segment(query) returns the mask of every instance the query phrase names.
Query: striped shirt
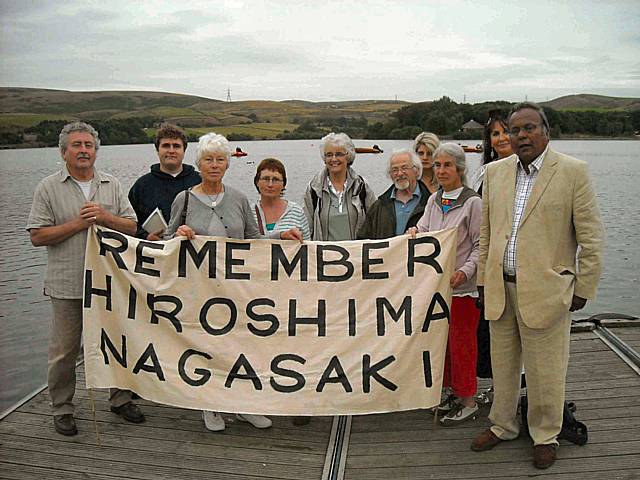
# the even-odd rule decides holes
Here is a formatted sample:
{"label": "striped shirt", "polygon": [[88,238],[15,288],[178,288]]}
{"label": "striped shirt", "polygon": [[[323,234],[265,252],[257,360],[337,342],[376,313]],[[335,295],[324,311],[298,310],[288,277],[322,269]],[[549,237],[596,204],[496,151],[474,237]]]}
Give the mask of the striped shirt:
{"label": "striped shirt", "polygon": [[527,202],[529,198],[545,156],[548,150],[548,145],[541,155],[534,160],[529,166],[529,173],[527,174],[520,161],[517,162],[516,181],[514,200],[514,213],[511,235],[506,247],[503,260],[503,272],[510,275],[515,275],[517,268],[517,235],[520,223],[526,207]]}
{"label": "striped shirt", "polygon": [[[81,188],[70,175],[64,163],[60,171],[47,177],[40,182],[35,191],[33,201],[26,228],[26,230],[61,225],[77,218],[81,208],[87,201]],[[47,246],[48,259],[44,287],[45,294],[59,299],[82,299],[84,262],[87,234],[86,229],[59,243]],[[89,201],[99,204],[114,215],[136,221],[136,215],[118,180],[111,175],[94,170],[94,176],[91,182]]]}
{"label": "striped shirt", "polygon": [[[310,231],[307,219],[302,208],[296,203],[291,201],[287,201],[287,206],[284,213],[275,224],[273,231],[278,231],[280,232],[288,230],[292,228],[298,228],[302,233],[304,240],[310,240]],[[252,211],[255,219],[259,226],[262,225],[266,227],[267,223],[265,219],[264,213],[260,205],[260,202],[256,202]],[[260,216],[260,222],[258,219],[258,213]],[[266,231],[261,233],[266,234]]]}

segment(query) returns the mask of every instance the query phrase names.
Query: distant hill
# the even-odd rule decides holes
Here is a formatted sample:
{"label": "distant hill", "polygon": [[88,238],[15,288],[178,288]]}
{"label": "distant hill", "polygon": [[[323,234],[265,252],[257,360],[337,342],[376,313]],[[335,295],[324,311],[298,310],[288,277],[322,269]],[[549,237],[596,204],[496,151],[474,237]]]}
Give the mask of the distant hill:
{"label": "distant hill", "polygon": [[[99,126],[105,144],[146,143],[153,136],[159,123],[165,121],[175,123],[186,129],[192,139],[212,130],[227,136],[230,140],[318,138],[330,131],[345,131],[354,138],[412,138],[418,132],[426,128],[446,135],[456,131],[463,123],[471,118],[479,119],[493,108],[510,109],[510,102],[499,101],[474,104],[457,104],[446,97],[440,100],[416,103],[397,101],[373,100],[330,102],[313,102],[301,100],[274,101],[256,100],[229,102],[199,96],[147,91],[115,91],[75,92],[63,90],[9,87],[0,87],[0,148],[5,148],[54,145],[61,125],[66,121],[80,120],[91,121]],[[581,125],[588,121],[575,116],[591,110],[607,115],[631,113],[635,125],[640,107],[640,98],[621,98],[582,94],[562,97],[541,104],[575,117],[567,120],[566,132],[581,132]],[[439,118],[426,118],[431,114],[406,122],[412,110],[428,112],[445,99],[447,104],[460,113],[460,118],[451,116],[451,111],[442,111]],[[630,129],[624,126],[613,130],[602,127],[598,135],[614,135],[616,130],[626,131]],[[604,121],[610,125],[623,124],[629,120],[611,117]],[[394,118],[393,113],[407,106],[403,113]]]}
{"label": "distant hill", "polygon": [[128,91],[76,92],[60,90],[25,88],[0,87],[0,127],[30,127],[44,120],[103,120],[154,117],[179,124],[185,128],[224,127],[252,124],[278,124],[294,128],[306,120],[337,119],[341,117],[354,118],[363,117],[368,122],[383,121],[391,113],[404,106],[406,102],[383,101],[311,102],[295,100],[285,101],[248,101],[228,102],[196,96],[160,92]]}
{"label": "distant hill", "polygon": [[636,110],[640,110],[640,98],[634,98],[612,97],[588,94],[580,94],[578,95],[570,95],[557,98],[546,102],[542,102],[541,105],[558,110],[596,110],[600,111],[609,110],[629,111]]}

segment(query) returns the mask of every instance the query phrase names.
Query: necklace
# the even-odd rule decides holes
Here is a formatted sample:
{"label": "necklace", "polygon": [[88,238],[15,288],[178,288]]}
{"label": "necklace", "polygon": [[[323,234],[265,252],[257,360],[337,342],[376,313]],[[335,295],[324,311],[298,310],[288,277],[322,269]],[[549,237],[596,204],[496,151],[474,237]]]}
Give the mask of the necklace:
{"label": "necklace", "polygon": [[211,208],[214,209],[217,205],[217,201],[220,196],[224,191],[223,187],[218,193],[214,195],[210,195],[205,191],[203,187],[201,187],[201,191],[211,200]]}

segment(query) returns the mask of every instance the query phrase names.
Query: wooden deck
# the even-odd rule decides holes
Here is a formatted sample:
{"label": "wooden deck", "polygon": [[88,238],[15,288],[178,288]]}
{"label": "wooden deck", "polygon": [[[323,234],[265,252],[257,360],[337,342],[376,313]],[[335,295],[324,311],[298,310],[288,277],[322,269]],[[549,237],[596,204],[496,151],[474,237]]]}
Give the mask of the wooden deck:
{"label": "wooden deck", "polygon": [[[139,425],[130,424],[108,411],[107,393],[102,391],[95,393],[96,416],[100,437],[100,446],[94,428],[91,404],[80,368],[76,398],[76,418],[80,433],[72,438],[59,435],[53,430],[46,389],[0,421],[0,479],[189,479],[330,479],[325,463],[331,443],[332,418],[320,416],[304,427],[293,426],[289,417],[274,417],[274,428],[259,430],[235,421],[222,434],[205,431],[200,412],[154,404],[140,400],[148,421]],[[486,406],[478,419],[456,427],[440,427],[434,423],[432,414],[422,411],[353,417],[345,448],[346,462],[334,478],[375,480],[426,479],[529,478],[536,475],[551,479],[640,479],[640,375],[625,363],[592,332],[572,333],[570,366],[567,383],[567,399],[577,404],[577,418],[589,426],[589,443],[581,448],[562,440],[556,464],[547,471],[535,470],[531,464],[531,442],[524,438],[502,444],[490,452],[476,453],[469,450],[470,441],[488,426]],[[640,327],[611,329],[636,350],[640,351]]]}

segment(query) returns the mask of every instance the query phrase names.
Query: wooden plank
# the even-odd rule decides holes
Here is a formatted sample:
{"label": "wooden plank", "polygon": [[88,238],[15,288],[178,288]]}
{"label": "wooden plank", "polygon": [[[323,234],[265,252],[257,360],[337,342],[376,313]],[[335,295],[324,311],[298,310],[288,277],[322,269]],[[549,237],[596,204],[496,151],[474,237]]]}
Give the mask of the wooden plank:
{"label": "wooden plank", "polygon": [[[148,425],[143,426],[123,423],[98,422],[98,428],[101,436],[106,435],[113,435],[123,438],[162,439],[180,442],[195,442],[212,446],[245,447],[266,450],[294,451],[303,453],[324,454],[328,440],[328,433],[322,436],[315,435],[310,433],[307,440],[289,440],[284,438],[276,431],[272,432],[272,438],[245,436],[243,430],[234,432],[230,429],[224,432],[210,432],[202,428],[198,430],[190,430],[184,428],[161,428]],[[33,426],[42,426],[53,431],[51,415],[39,415],[15,413],[0,423],[0,432],[7,432],[16,425]],[[83,420],[77,419],[79,434],[89,442],[93,442],[95,438],[95,430],[92,420]]]}
{"label": "wooden plank", "polygon": [[[600,471],[606,479],[607,469],[622,471],[627,470],[634,474],[640,464],[640,454],[600,457],[596,459],[569,459],[559,458],[550,471],[543,472],[535,469],[531,463],[531,452],[527,462],[505,462],[497,464],[490,463],[478,464],[459,464],[455,461],[463,455],[456,455],[452,452],[445,464],[426,466],[386,468],[375,468],[347,469],[345,480],[365,479],[370,480],[410,480],[426,478],[433,479],[448,479],[513,478],[519,476],[542,476],[546,474],[551,478],[558,474],[572,474],[576,478],[580,478],[583,473]],[[475,455],[481,456],[488,453],[484,452]]]}
{"label": "wooden plank", "polygon": [[[386,468],[441,465],[451,461],[451,453],[453,449],[439,451],[428,451],[421,455],[407,455],[401,450],[393,454],[379,455],[348,455],[347,464],[350,468]],[[588,444],[582,447],[572,445],[559,447],[558,458],[566,459],[571,458],[589,458],[606,457],[618,455],[623,456],[640,452],[640,440],[614,443]],[[503,449],[501,445],[490,451],[479,454],[475,451],[465,455],[456,455],[455,461],[456,465],[470,464],[497,463],[520,461],[526,461],[531,457],[532,444],[522,439],[519,443],[521,448]]]}
{"label": "wooden plank", "polygon": [[[37,440],[21,437],[0,434],[0,457],[4,457],[6,451],[16,452],[21,451],[31,451],[32,457],[46,455],[56,456],[58,464],[67,457],[72,458],[69,463],[75,463],[80,460],[87,460],[91,462],[126,463],[127,469],[160,471],[160,473],[181,472],[177,478],[190,477],[194,474],[205,475],[212,471],[233,475],[243,475],[290,479],[299,479],[307,473],[319,477],[323,468],[291,464],[285,467],[269,461],[264,462],[258,461],[251,457],[251,452],[248,448],[246,459],[240,461],[217,457],[204,458],[183,454],[179,442],[173,455],[161,455],[154,452],[138,450],[125,446],[126,442],[119,442],[119,447],[107,446],[101,447],[78,441],[65,441],[43,438]],[[11,444],[5,443],[10,439]]]}
{"label": "wooden plank", "polygon": [[[465,452],[470,449],[471,439],[450,438],[446,439],[433,438],[426,441],[385,442],[371,443],[351,443],[349,449],[349,459],[353,456],[380,455],[403,453],[408,454],[423,454],[427,452]],[[640,433],[635,429],[625,429],[612,432],[595,432],[590,435],[588,446],[596,446],[600,444],[640,440]],[[503,450],[527,448],[531,442],[524,438],[518,441],[506,442],[499,446]],[[561,439],[561,448],[574,448],[575,446]]]}

